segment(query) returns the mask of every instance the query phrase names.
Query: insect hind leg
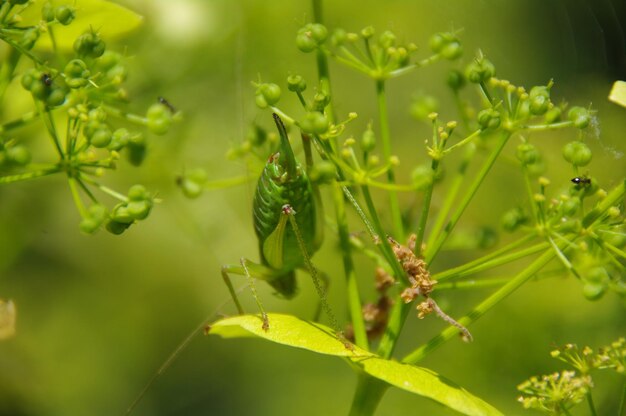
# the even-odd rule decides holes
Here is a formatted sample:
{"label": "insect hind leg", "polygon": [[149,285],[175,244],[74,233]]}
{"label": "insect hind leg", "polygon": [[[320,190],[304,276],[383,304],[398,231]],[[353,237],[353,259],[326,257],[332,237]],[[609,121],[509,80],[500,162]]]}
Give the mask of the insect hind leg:
{"label": "insect hind leg", "polygon": [[[307,250],[306,245],[299,230],[297,222],[295,218],[296,212],[288,203],[282,207],[282,214],[287,215],[293,230],[305,263],[306,268],[311,276],[316,290],[320,300],[321,309],[323,309],[329,319],[334,330],[339,334],[341,333],[337,320],[333,312],[328,303],[326,293],[327,285],[327,279],[321,276],[320,272],[316,269],[311,260]],[[325,284],[320,283],[321,279]]]}
{"label": "insect hind leg", "polygon": [[221,270],[223,278],[228,288],[230,294],[235,304],[240,315],[245,314],[244,310],[239,300],[229,275],[230,273],[245,276],[253,296],[261,313],[261,315],[263,322],[262,327],[266,332],[269,328],[269,322],[267,314],[264,309],[256,290],[255,277],[250,271],[251,268],[254,269],[261,266],[245,258],[240,258],[240,265],[224,265]]}

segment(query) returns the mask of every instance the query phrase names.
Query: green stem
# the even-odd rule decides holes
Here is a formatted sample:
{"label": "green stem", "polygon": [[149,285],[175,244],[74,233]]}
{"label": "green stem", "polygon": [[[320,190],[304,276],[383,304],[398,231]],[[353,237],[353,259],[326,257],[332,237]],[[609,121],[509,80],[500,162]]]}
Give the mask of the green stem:
{"label": "green stem", "polygon": [[373,415],[378,405],[389,385],[377,379],[370,376],[365,373],[361,373],[358,378],[357,387],[353,400],[349,415],[350,416],[366,416]]}
{"label": "green stem", "polygon": [[[334,187],[333,194],[338,233],[342,254],[344,273],[346,279],[347,285],[349,309],[356,343],[359,347],[369,350],[369,346],[362,311],[362,305],[360,297],[352,255],[352,250],[350,242],[348,223],[345,208],[345,203],[341,189]],[[334,112],[329,71],[327,57],[326,53],[322,48],[318,48],[316,56],[319,83],[322,90],[328,93],[331,98],[326,108],[326,115],[332,124],[336,118]],[[314,20],[317,23],[323,23],[322,8],[322,0],[312,0]],[[341,179],[344,173],[338,168],[338,174]]]}
{"label": "green stem", "polygon": [[28,50],[25,49],[8,36],[6,36],[4,31],[0,30],[0,39],[4,41],[17,51],[22,55],[26,56],[34,62],[40,66],[44,66],[44,62],[39,59]]}
{"label": "green stem", "polygon": [[623,415],[626,414],[626,380],[624,383],[619,406],[617,416]]}
{"label": "green stem", "polygon": [[476,152],[476,146],[472,144],[466,148],[466,151],[456,173],[452,183],[446,193],[446,197],[443,205],[439,210],[438,214],[427,241],[427,247],[433,244],[435,239],[439,234],[444,225],[447,216],[452,208],[457,196],[466,177],[466,172],[468,167]]}
{"label": "green stem", "polygon": [[59,156],[61,160],[65,160],[65,155],[60,143],[56,129],[54,123],[54,119],[51,114],[49,109],[43,103],[36,99],[35,98],[35,103],[39,114],[51,138]]}
{"label": "green stem", "polygon": [[[478,305],[464,317],[459,320],[460,324],[466,327],[481,317],[488,311],[520,287],[534,276],[543,267],[554,258],[555,254],[553,250],[548,250],[506,284]],[[450,326],[433,338],[427,343],[413,351],[401,361],[405,363],[414,364],[420,361],[429,353],[456,335],[459,331],[457,327]]]}
{"label": "green stem", "polygon": [[19,60],[22,55],[18,51],[14,49],[9,49],[8,55],[5,59],[1,69],[0,70],[0,100],[3,99],[7,88],[13,78],[13,74]]}
{"label": "green stem", "polygon": [[[387,104],[385,89],[385,80],[376,80],[376,88],[378,108],[381,136],[383,148],[383,154],[386,160],[389,161],[392,153]],[[397,192],[394,190],[388,190],[390,201],[390,208],[395,238],[402,242],[405,239],[401,213]],[[393,169],[389,168],[387,175],[389,184],[395,184],[395,175]]]}
{"label": "green stem", "polygon": [[[502,253],[502,249],[483,257],[455,268],[433,275],[432,278],[437,281],[440,282],[450,279],[458,279],[503,265],[542,251],[550,247],[550,243],[546,242],[542,242],[535,245],[507,255],[502,255],[495,256],[496,253]],[[520,242],[526,242],[535,236],[531,234],[514,243],[516,245]]]}
{"label": "green stem", "polygon": [[501,286],[505,284],[510,281],[510,278],[492,278],[490,279],[472,280],[468,280],[457,282],[456,281],[447,283],[439,284],[436,287],[437,291],[455,289],[470,289],[483,288],[497,286]]}
{"label": "green stem", "polygon": [[589,390],[586,395],[587,401],[590,411],[591,416],[597,416],[597,414],[593,400],[591,390]]}
{"label": "green stem", "polygon": [[520,126],[520,129],[532,131],[536,132],[539,131],[547,131],[560,129],[569,127],[573,126],[573,121],[564,121],[560,122],[551,124],[541,125],[532,125]]}
{"label": "green stem", "polygon": [[0,184],[7,183],[11,183],[15,182],[28,180],[37,178],[61,172],[63,168],[59,166],[54,166],[49,168],[36,171],[26,172],[18,174],[4,176],[0,176]]}
{"label": "green stem", "polygon": [[379,238],[379,243],[381,247],[381,250],[387,261],[392,268],[396,279],[401,279],[405,285],[409,284],[406,274],[400,266],[386,237],[379,218],[368,187],[366,186],[360,186],[375,230]]}
{"label": "green stem", "polygon": [[103,105],[102,107],[107,113],[130,122],[145,126],[147,125],[147,118],[134,114],[125,112],[115,107],[107,105]]}
{"label": "green stem", "polygon": [[435,241],[435,243],[427,248],[425,255],[425,260],[427,264],[431,264],[455,226],[469,204],[475,195],[477,191],[506,144],[511,135],[511,132],[503,132],[501,137],[495,148],[487,159],[463,198],[442,232]]}
{"label": "green stem", "polygon": [[40,113],[36,112],[30,112],[24,114],[19,118],[5,123],[0,126],[0,133],[4,133],[23,126],[32,121],[37,119]]}
{"label": "green stem", "polygon": [[588,213],[584,216],[582,223],[583,227],[588,227],[594,222],[608,209],[612,206],[616,205],[620,203],[624,197],[626,193],[626,180],[625,180],[610,191],[608,195],[604,198]]}
{"label": "green stem", "polygon": [[360,347],[369,351],[369,345],[362,312],[362,305],[358,288],[358,283],[351,254],[351,250],[347,220],[345,209],[345,202],[343,198],[343,194],[340,188],[334,186],[333,194],[335,205],[335,212],[337,220],[337,225],[345,276],[347,285],[348,305],[356,343]]}
{"label": "green stem", "polygon": [[411,305],[403,302],[396,302],[393,306],[387,326],[379,344],[377,354],[385,359],[389,359],[393,353],[396,343],[409,312],[411,309]]}
{"label": "green stem", "polygon": [[74,202],[81,216],[81,217],[85,218],[89,216],[88,212],[83,203],[80,197],[79,191],[77,186],[77,182],[76,178],[68,177],[68,181]]}
{"label": "green stem", "polygon": [[417,231],[416,242],[414,250],[415,254],[419,257],[422,251],[422,245],[430,209],[435,180],[439,165],[439,160],[433,159],[431,165],[432,176],[427,188],[425,191],[423,203]]}

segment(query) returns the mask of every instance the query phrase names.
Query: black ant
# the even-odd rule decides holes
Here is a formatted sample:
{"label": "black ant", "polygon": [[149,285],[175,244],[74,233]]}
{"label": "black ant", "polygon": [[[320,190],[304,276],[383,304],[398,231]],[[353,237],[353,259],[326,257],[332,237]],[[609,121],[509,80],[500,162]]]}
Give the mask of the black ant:
{"label": "black ant", "polygon": [[48,74],[47,73],[43,73],[40,78],[42,83],[46,86],[49,87],[52,85],[53,81],[52,77]]}
{"label": "black ant", "polygon": [[166,106],[171,112],[171,113],[175,113],[177,112],[174,106],[168,101],[163,97],[159,96],[158,99],[159,103],[160,103]]}
{"label": "black ant", "polygon": [[587,177],[583,176],[581,177],[575,177],[571,179],[571,182],[578,186],[587,186],[591,184],[591,179]]}

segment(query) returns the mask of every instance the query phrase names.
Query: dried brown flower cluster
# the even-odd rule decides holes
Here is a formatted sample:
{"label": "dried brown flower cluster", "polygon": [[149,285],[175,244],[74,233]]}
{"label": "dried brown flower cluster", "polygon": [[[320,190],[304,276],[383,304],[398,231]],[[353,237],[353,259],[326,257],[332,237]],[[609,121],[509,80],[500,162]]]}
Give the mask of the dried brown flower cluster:
{"label": "dried brown flower cluster", "polygon": [[418,314],[418,318],[422,319],[434,311],[443,320],[456,327],[461,331],[464,340],[471,341],[472,337],[470,333],[465,327],[441,310],[435,301],[430,296],[437,281],[432,280],[425,261],[415,255],[414,251],[416,243],[416,234],[410,235],[406,247],[400,244],[389,236],[388,239],[395,255],[409,279],[411,286],[407,288],[400,294],[405,303],[410,303],[419,296],[423,296],[425,299],[417,305]]}

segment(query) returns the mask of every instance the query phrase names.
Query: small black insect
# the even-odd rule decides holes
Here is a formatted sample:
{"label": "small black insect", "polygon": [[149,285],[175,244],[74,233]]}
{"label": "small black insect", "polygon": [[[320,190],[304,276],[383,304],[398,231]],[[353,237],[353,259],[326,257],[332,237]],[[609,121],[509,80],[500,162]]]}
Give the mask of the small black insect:
{"label": "small black insect", "polygon": [[48,87],[52,85],[53,81],[53,80],[49,74],[45,73],[44,72],[41,76],[41,82]]}
{"label": "small black insect", "polygon": [[575,177],[571,179],[571,182],[579,186],[586,186],[591,184],[591,179],[584,176],[580,177]]}
{"label": "small black insect", "polygon": [[159,96],[158,99],[159,103],[160,103],[166,106],[172,113],[176,113],[177,112],[176,108],[163,97]]}

